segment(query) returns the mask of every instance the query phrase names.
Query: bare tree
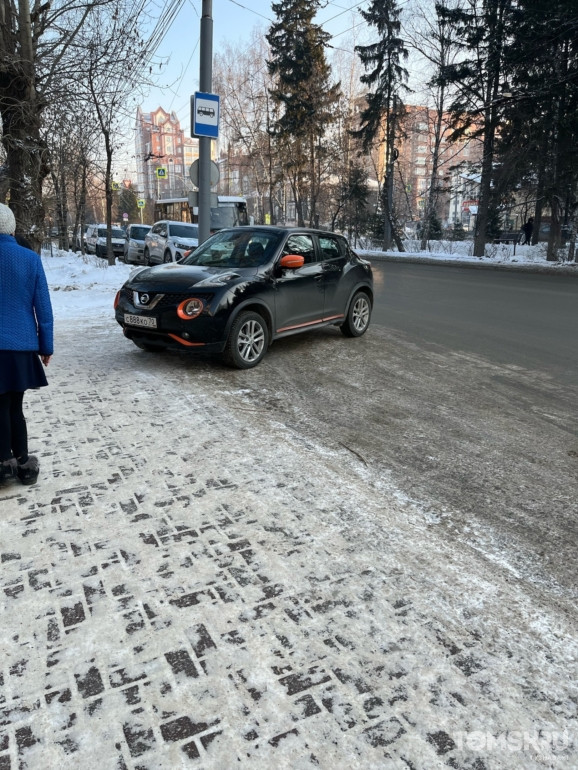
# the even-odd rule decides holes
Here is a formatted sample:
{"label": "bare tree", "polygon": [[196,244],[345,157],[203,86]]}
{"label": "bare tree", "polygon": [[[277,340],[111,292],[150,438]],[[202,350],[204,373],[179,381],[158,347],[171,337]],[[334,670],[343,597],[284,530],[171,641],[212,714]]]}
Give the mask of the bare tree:
{"label": "bare tree", "polygon": [[[440,191],[439,172],[442,161],[442,150],[444,137],[447,131],[447,111],[449,85],[443,76],[448,66],[452,64],[457,52],[453,28],[447,24],[445,16],[440,12],[432,16],[431,8],[418,5],[412,23],[406,30],[408,44],[420,54],[433,68],[433,73],[427,84],[433,109],[428,109],[426,117],[429,125],[428,135],[432,136],[428,185],[423,213],[423,223],[420,248],[425,251],[432,219],[436,211]],[[436,4],[441,7],[446,6],[446,0],[441,0]]]}
{"label": "bare tree", "polygon": [[3,199],[10,192],[10,202],[20,229],[26,232],[33,244],[38,247],[43,237],[44,215],[42,200],[42,186],[50,168],[47,147],[42,135],[43,115],[47,105],[55,100],[63,79],[62,74],[72,66],[77,66],[69,57],[71,46],[94,8],[114,5],[114,0],[96,0],[84,3],[77,0],[65,0],[54,4],[35,2],[32,9],[28,0],[18,0],[17,5],[10,0],[0,0],[0,114],[2,121],[2,140],[6,155],[6,166],[2,181]]}
{"label": "bare tree", "polygon": [[[216,55],[213,76],[216,89],[222,96],[221,117],[222,138],[227,151],[229,176],[235,158],[243,157],[257,201],[257,219],[263,221],[267,212],[271,222],[275,222],[274,199],[280,200],[275,188],[280,181],[269,129],[272,121],[272,105],[268,90],[271,86],[271,80],[264,62],[268,54],[267,44],[259,30],[255,28],[248,46],[244,48],[227,46]],[[266,208],[264,202],[266,197],[268,201]]]}

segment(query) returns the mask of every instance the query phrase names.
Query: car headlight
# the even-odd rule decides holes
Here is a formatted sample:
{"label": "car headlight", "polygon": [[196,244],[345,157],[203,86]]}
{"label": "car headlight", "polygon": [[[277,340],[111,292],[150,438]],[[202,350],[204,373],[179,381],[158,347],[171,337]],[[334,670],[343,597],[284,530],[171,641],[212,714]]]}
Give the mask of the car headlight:
{"label": "car headlight", "polygon": [[177,314],[182,320],[190,320],[197,317],[204,310],[204,304],[202,300],[197,298],[191,298],[185,300],[178,305]]}

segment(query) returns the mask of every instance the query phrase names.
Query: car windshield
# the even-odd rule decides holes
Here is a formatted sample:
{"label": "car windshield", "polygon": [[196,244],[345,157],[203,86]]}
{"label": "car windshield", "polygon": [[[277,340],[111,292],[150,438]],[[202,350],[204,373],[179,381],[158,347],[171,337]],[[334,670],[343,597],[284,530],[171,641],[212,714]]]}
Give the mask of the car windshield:
{"label": "car windshield", "polygon": [[145,236],[150,230],[150,226],[135,226],[137,227],[132,227],[130,233],[130,237],[136,240],[144,240]]}
{"label": "car windshield", "polygon": [[198,227],[195,225],[179,224],[175,225],[171,224],[170,226],[170,235],[173,237],[177,237],[191,239],[198,239]]}
{"label": "car windshield", "polygon": [[248,228],[239,228],[237,229],[220,231],[207,240],[188,257],[183,260],[183,264],[227,268],[257,267],[266,263],[273,257],[279,246],[282,237],[281,233],[256,231]]}
{"label": "car windshield", "polygon": [[[125,232],[119,228],[111,228],[111,238],[125,238]],[[106,238],[107,234],[106,228],[98,228],[98,238]]]}
{"label": "car windshield", "polygon": [[218,207],[211,207],[211,228],[215,230],[229,228],[239,225],[237,208],[232,204],[228,206],[222,205]]}

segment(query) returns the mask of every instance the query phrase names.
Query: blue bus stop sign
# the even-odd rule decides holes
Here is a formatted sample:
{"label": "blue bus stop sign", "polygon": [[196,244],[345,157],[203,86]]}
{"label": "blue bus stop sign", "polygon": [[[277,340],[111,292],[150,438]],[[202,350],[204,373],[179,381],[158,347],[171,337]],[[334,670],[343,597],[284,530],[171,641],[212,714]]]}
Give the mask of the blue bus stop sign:
{"label": "blue bus stop sign", "polygon": [[196,92],[192,100],[192,136],[202,137],[218,139],[218,130],[220,97],[215,94]]}

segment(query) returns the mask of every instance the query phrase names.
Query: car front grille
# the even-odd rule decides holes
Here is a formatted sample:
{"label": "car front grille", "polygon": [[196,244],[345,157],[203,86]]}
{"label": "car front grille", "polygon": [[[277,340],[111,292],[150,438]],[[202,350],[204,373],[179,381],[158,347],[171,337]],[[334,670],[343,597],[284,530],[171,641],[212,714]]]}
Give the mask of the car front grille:
{"label": "car front grille", "polygon": [[[154,300],[158,294],[162,295],[158,302],[154,305],[154,309],[173,307],[177,307],[182,301],[198,296],[203,300],[205,307],[210,303],[213,295],[204,294],[202,295],[197,294],[193,291],[185,294],[181,293],[152,292],[148,292],[150,299],[148,304],[152,305]],[[121,290],[121,295],[133,305],[133,290],[125,287]]]}

